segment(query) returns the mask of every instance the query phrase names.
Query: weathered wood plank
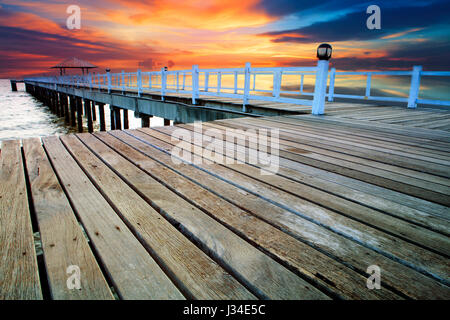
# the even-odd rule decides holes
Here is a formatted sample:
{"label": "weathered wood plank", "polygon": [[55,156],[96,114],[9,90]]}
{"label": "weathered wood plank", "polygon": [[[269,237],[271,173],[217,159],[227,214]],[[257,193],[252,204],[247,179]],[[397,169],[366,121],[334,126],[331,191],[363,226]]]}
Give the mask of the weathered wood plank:
{"label": "weathered wood plank", "polygon": [[[447,260],[442,256],[422,249],[387,233],[381,232],[377,229],[366,225],[330,210],[305,200],[299,197],[294,196],[295,192],[283,192],[277,188],[271,187],[267,182],[263,183],[248,177],[255,177],[255,173],[242,175],[236,172],[243,168],[248,169],[248,165],[236,164],[227,169],[227,165],[215,168],[215,174],[245,188],[245,189],[265,197],[282,206],[293,209],[300,215],[307,215],[310,219],[314,219],[322,224],[327,225],[334,230],[367,246],[375,250],[379,250],[392,257],[396,257],[405,264],[412,264],[433,276],[445,282],[450,267],[443,261]],[[170,132],[177,129],[172,127],[157,128],[158,131],[144,128],[138,130],[169,143],[170,143]],[[214,160],[208,152],[203,153],[201,147],[193,148],[193,153],[199,156],[203,156],[207,159]],[[278,179],[277,175],[267,175],[268,179]],[[204,166],[207,171],[208,164],[202,164],[198,166]],[[190,146],[189,141],[185,145]],[[256,174],[259,177],[264,175]]]}
{"label": "weathered wood plank", "polygon": [[[416,166],[406,161],[400,163],[410,168],[406,168],[386,163],[391,161],[390,157],[378,158],[375,162],[373,153],[367,155],[367,157],[361,157],[349,155],[345,152],[338,152],[331,148],[326,149],[320,148],[315,145],[300,143],[295,138],[295,141],[285,140],[283,136],[279,136],[279,144],[280,156],[296,161],[298,154],[314,159],[331,162],[366,172],[372,172],[383,176],[388,175],[399,181],[404,181],[407,183],[413,183],[417,180],[419,187],[422,179],[424,181],[423,188],[429,187],[429,182],[446,186],[450,186],[450,179],[432,174],[428,172],[418,171]],[[226,130],[229,128],[212,123],[203,124],[204,130],[211,128],[215,128],[219,130]],[[444,167],[442,174],[450,178],[450,167]],[[235,127],[242,130],[254,129],[259,128],[248,125],[246,128],[244,125]],[[428,167],[424,167],[425,171],[427,171]]]}
{"label": "weathered wood plank", "polygon": [[31,220],[26,187],[23,162],[21,152],[20,141],[3,141],[0,152],[0,300],[11,299],[21,300],[38,299],[42,299],[42,295],[39,277]]}
{"label": "weathered wood plank", "polygon": [[[222,265],[260,297],[275,299],[326,299],[327,296],[252,246],[197,208],[146,174],[109,148],[91,135],[79,135],[80,139],[88,143],[109,165],[149,202],[159,210],[168,220],[180,225],[185,234],[201,245],[203,249],[210,253]],[[111,173],[101,161],[91,156],[81,143],[72,139],[68,144],[82,164],[92,164],[84,168],[97,180],[101,178],[105,180]],[[127,194],[127,187],[125,183],[117,183],[113,185],[103,185],[103,190],[110,189],[111,195],[118,193]],[[134,198],[134,213],[140,209],[136,205],[140,201]],[[170,237],[175,238],[177,232],[171,232]],[[116,206],[120,206],[120,201],[116,201]],[[93,163],[96,167],[91,169]],[[132,197],[128,193],[127,197]],[[104,170],[100,170],[104,166]]]}
{"label": "weathered wood plank", "polygon": [[[332,143],[324,141],[319,142],[318,139],[312,139],[304,138],[302,134],[298,134],[294,137],[291,135],[280,132],[280,149],[288,151],[298,149],[310,150],[321,153],[330,151],[339,156],[349,155],[363,159],[367,159],[400,167],[445,177],[450,178],[450,170],[448,166],[437,164],[430,166],[430,162],[391,154],[391,153],[374,150],[369,150],[353,146],[349,146],[341,143]],[[222,129],[230,128],[235,129],[247,129],[268,128],[266,126],[250,124],[244,125],[234,121],[232,122],[209,122],[202,124],[207,127]]]}
{"label": "weathered wood plank", "polygon": [[[50,290],[53,299],[71,300],[86,299],[114,299],[107,283],[92,253],[72,210],[69,202],[61,187],[38,138],[23,140],[23,147],[28,175],[30,181],[32,198],[40,232]],[[72,265],[78,266],[82,277],[80,277],[81,289],[69,289],[66,284],[69,276],[66,272],[67,268]]]}
{"label": "weathered wood plank", "polygon": [[[86,148],[79,139],[72,135],[62,137],[62,140],[68,149],[91,178],[120,213],[134,233],[143,241],[146,247],[176,282],[190,298],[207,299],[250,299],[254,297],[251,293],[190,241],[186,237],[164,218],[138,194],[124,182],[99,159]],[[167,194],[168,190],[164,189],[151,201],[160,201],[170,204]],[[157,184],[147,184],[146,189],[156,188]],[[118,158],[114,167],[120,163]]]}
{"label": "weathered wood plank", "polygon": [[[259,246],[291,267],[317,282],[324,287],[328,287],[331,292],[346,299],[367,299],[384,298],[395,299],[396,295],[389,292],[378,292],[368,291],[365,282],[366,278],[350,269],[345,268],[334,260],[286,234],[262,220],[257,218],[238,207],[226,201],[171,170],[123,143],[109,134],[96,134],[99,138],[130,161],[156,179],[162,182],[173,191],[210,214],[244,238]],[[104,148],[98,146],[98,142],[87,136],[81,139],[105,160],[114,155]],[[192,166],[174,166],[182,167],[184,172],[199,171]],[[137,180],[135,187],[142,187]],[[330,280],[335,286],[329,286]],[[114,132],[120,136],[121,132]],[[172,163],[168,158],[168,165]]]}
{"label": "weathered wood plank", "polygon": [[[430,157],[440,159],[449,160],[449,155],[445,152],[448,148],[448,142],[440,142],[425,138],[415,137],[410,137],[406,135],[401,135],[393,133],[379,132],[375,129],[352,127],[351,123],[345,124],[337,123],[329,123],[325,118],[323,122],[312,121],[308,118],[274,117],[269,124],[265,119],[245,119],[246,122],[251,120],[252,124],[258,121],[266,125],[274,125],[278,124],[283,131],[289,131],[293,130],[297,135],[299,132],[313,133],[315,138],[355,145],[366,148],[397,151],[400,154],[410,157],[414,155],[421,155],[427,158]],[[342,142],[335,138],[343,138]],[[236,122],[241,120],[236,118]]]}
{"label": "weathered wood plank", "polygon": [[[289,179],[279,178],[284,182],[279,183],[282,188],[288,185],[292,186],[291,191],[296,190],[296,194],[300,194],[307,199],[351,216],[358,216],[358,218],[371,224],[376,225],[386,230],[403,235],[414,241],[419,241],[420,244],[427,244],[433,249],[436,244],[436,240],[442,244],[439,250],[447,250],[450,246],[450,242],[447,242],[447,237],[430,233],[426,230],[423,230],[415,225],[409,225],[409,223],[381,213],[370,208],[364,207],[344,199],[340,199],[326,192],[307,186],[295,184]],[[409,220],[442,232],[448,235],[450,228],[449,220],[427,215],[426,218],[421,215],[417,216],[402,212],[397,214],[400,218]],[[235,132],[235,135],[242,139],[238,139],[237,144],[245,147],[244,155],[248,157],[252,152],[249,152],[250,146],[244,135]],[[214,133],[208,131],[205,127],[203,135],[213,137]],[[205,149],[210,150],[217,145],[209,144]],[[182,125],[181,127],[192,130],[192,125]],[[226,150],[222,150],[222,154],[226,154]],[[225,134],[222,130],[217,132]],[[256,133],[252,136],[257,138]],[[255,162],[258,160],[251,157]],[[264,176],[259,179],[265,179]],[[250,132],[246,134],[252,135]]]}
{"label": "weathered wood plank", "polygon": [[45,149],[49,155],[50,160],[58,175],[67,194],[104,266],[114,285],[120,297],[126,299],[181,299],[185,298],[132,233],[107,201],[91,182],[65,148],[57,137],[48,137],[43,139]]}
{"label": "weathered wood plank", "polygon": [[[170,152],[173,146],[135,130],[126,132],[111,132],[109,133],[142,153],[180,173],[201,186],[241,208],[247,210],[256,216],[280,229],[296,238],[322,250],[339,261],[344,261],[347,266],[364,273],[368,266],[375,263],[383,269],[383,281],[409,297],[418,298],[430,298],[438,296],[442,297],[449,296],[450,292],[447,287],[413,270],[387,258],[376,252],[368,249],[359,244],[341,236],[318,224],[304,218],[246,191],[237,188],[234,184],[226,182],[214,174],[215,165],[206,166],[212,171],[200,170],[189,170],[190,166],[173,164]],[[137,163],[143,166],[142,162]]]}

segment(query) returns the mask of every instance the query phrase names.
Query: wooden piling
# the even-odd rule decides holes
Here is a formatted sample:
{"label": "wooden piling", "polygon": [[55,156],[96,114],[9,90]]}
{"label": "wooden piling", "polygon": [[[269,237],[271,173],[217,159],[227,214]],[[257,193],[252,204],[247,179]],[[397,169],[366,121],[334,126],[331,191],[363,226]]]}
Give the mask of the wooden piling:
{"label": "wooden piling", "polygon": [[114,107],[110,105],[110,128],[111,126],[110,130],[115,130],[115,118]]}
{"label": "wooden piling", "polygon": [[12,80],[10,80],[11,86],[11,90],[13,91],[17,91],[17,85],[16,81]]}
{"label": "wooden piling", "polygon": [[120,108],[116,107],[114,107],[114,111],[115,115],[114,114],[115,122],[115,126],[116,130],[122,130],[122,126],[121,117]]}
{"label": "wooden piling", "polygon": [[70,101],[70,122],[72,127],[76,126],[76,120],[75,116],[76,110],[76,101],[75,97],[71,95],[69,99]]}
{"label": "wooden piling", "polygon": [[150,127],[150,117],[152,116],[145,115],[141,115],[141,127]]}
{"label": "wooden piling", "polygon": [[103,103],[99,103],[99,109],[100,127],[100,131],[106,131],[105,116],[104,105]]}
{"label": "wooden piling", "polygon": [[65,123],[67,123],[67,125],[70,121],[69,109],[68,104],[68,98],[66,94],[63,94],[63,103],[64,113]]}
{"label": "wooden piling", "polygon": [[85,113],[87,120],[88,128],[88,132],[91,133],[93,132],[93,121],[92,116],[91,101],[85,99],[84,102],[86,114]]}
{"label": "wooden piling", "polygon": [[123,123],[124,121],[123,125],[124,129],[129,129],[129,122],[128,115],[128,111],[127,109],[123,109],[123,120],[124,118]]}
{"label": "wooden piling", "polygon": [[97,121],[96,110],[96,105],[95,101],[91,101],[92,111],[92,119],[93,121]]}
{"label": "wooden piling", "polygon": [[58,91],[54,91],[54,100],[56,112],[56,114],[59,118],[60,117],[62,116],[62,112],[61,107],[59,93]]}
{"label": "wooden piling", "polygon": [[80,97],[76,97],[75,100],[76,100],[77,112],[77,118],[78,132],[81,133],[83,132],[82,113],[82,109],[83,107],[82,105],[82,101]]}
{"label": "wooden piling", "polygon": [[58,93],[58,99],[59,105],[60,117],[64,117],[65,113],[63,97],[65,95],[62,93]]}

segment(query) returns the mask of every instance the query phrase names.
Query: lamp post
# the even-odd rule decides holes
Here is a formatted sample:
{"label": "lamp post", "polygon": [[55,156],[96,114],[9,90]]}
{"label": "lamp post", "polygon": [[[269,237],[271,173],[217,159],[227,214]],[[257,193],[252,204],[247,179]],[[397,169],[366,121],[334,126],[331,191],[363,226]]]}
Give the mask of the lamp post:
{"label": "lamp post", "polygon": [[318,58],[316,78],[315,84],[314,97],[312,108],[312,115],[319,115],[324,114],[324,109],[326,93],[329,62],[332,54],[332,47],[328,44],[324,43],[319,45],[317,49],[317,58]]}
{"label": "lamp post", "polygon": [[110,69],[108,68],[106,68],[107,78],[107,85],[108,93],[112,92],[111,91],[111,78]]}

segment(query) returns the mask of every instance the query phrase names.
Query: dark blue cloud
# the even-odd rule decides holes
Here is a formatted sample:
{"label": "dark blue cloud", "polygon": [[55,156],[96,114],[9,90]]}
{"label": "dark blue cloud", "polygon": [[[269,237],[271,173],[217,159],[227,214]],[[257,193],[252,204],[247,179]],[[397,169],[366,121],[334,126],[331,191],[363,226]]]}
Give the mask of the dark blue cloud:
{"label": "dark blue cloud", "polygon": [[305,43],[328,42],[358,40],[370,40],[377,39],[395,32],[406,30],[412,28],[421,28],[435,26],[447,23],[450,10],[450,1],[436,2],[424,6],[390,7],[384,8],[382,4],[379,4],[381,11],[381,30],[369,30],[366,26],[366,21],[369,16],[364,10],[359,12],[353,12],[334,20],[316,23],[306,27],[265,33],[264,35],[274,36],[272,42],[286,42]]}
{"label": "dark blue cloud", "polygon": [[262,9],[270,15],[275,16],[281,16],[299,13],[303,12],[301,11],[312,9],[312,10],[323,11],[337,10],[354,6],[358,6],[361,5],[361,1],[355,0],[325,0],[321,1],[307,0],[262,0],[257,4],[255,6],[256,9]]}

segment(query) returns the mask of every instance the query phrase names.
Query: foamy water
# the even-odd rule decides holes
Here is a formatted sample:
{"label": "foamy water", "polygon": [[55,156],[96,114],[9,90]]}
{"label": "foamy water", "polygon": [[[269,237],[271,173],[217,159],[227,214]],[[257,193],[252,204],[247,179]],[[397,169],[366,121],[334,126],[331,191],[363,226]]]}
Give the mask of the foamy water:
{"label": "foamy water", "polygon": [[[0,140],[19,139],[34,137],[40,137],[52,135],[58,135],[76,132],[76,128],[68,126],[64,123],[64,119],[53,114],[48,107],[24,91],[24,84],[17,83],[18,92],[11,92],[10,80],[0,79]],[[130,129],[140,127],[141,123],[140,119],[134,117],[134,112],[128,112]],[[108,131],[110,128],[110,124],[109,105],[105,105],[105,120]],[[151,126],[163,126],[163,118],[153,117],[151,120]],[[94,121],[94,130],[99,130],[99,123]],[[84,118],[84,127],[87,132],[86,122]],[[99,118],[97,106],[97,121]]]}

